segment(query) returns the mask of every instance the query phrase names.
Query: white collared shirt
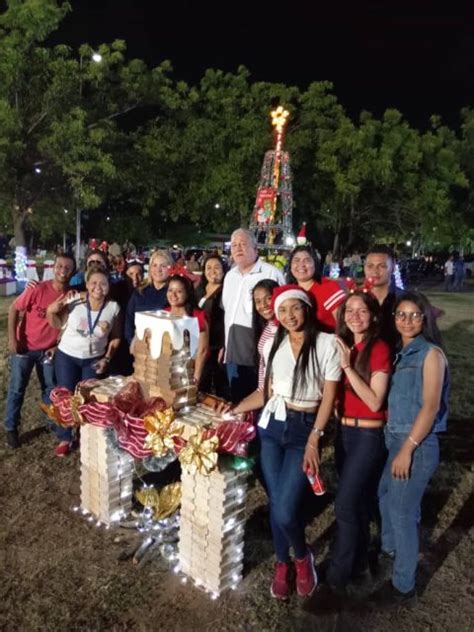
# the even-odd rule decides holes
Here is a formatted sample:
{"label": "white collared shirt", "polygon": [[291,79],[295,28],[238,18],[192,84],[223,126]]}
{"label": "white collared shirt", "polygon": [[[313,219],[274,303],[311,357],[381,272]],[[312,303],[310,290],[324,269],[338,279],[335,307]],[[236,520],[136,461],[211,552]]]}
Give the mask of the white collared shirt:
{"label": "white collared shirt", "polygon": [[248,273],[242,274],[237,265],[227,273],[224,280],[222,298],[222,302],[225,314],[225,333],[226,349],[225,362],[234,362],[242,365],[253,366],[255,362],[255,341],[252,326],[253,303],[252,298],[252,290],[258,282],[264,279],[273,279],[280,285],[285,283],[282,272],[270,264],[257,260],[252,268]]}

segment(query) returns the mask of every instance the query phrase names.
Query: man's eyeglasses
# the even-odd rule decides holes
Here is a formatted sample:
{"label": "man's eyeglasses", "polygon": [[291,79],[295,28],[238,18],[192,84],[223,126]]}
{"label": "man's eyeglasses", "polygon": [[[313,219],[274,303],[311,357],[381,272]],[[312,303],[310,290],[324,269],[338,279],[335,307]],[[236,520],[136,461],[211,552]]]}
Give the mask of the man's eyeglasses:
{"label": "man's eyeglasses", "polygon": [[416,322],[421,322],[425,315],[421,312],[409,312],[397,310],[394,314],[396,320],[400,321],[405,322],[406,320]]}

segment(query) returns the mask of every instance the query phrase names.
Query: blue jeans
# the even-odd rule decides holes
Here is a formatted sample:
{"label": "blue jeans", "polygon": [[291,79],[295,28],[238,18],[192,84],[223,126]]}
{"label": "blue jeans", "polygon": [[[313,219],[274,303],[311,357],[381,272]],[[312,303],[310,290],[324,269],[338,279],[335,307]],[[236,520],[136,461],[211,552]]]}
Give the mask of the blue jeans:
{"label": "blue jeans", "polygon": [[352,576],[366,569],[368,564],[370,505],[375,484],[374,478],[379,478],[385,455],[385,448],[383,428],[357,428],[338,424],[335,449],[336,463],[339,479],[335,505],[337,528],[328,575],[329,582],[338,586],[345,586]]}
{"label": "blue jeans", "polygon": [[439,445],[437,435],[433,433],[427,436],[413,454],[409,480],[394,479],[391,474],[391,464],[406,439],[406,433],[400,434],[386,431],[385,437],[389,455],[379,486],[379,501],[382,520],[382,550],[395,554],[392,582],[393,586],[401,592],[406,593],[414,589],[418,562],[419,546],[419,535],[418,528],[421,512],[421,501],[427,486],[439,463]]}
{"label": "blue jeans", "polygon": [[232,402],[237,403],[239,402],[253,392],[257,387],[257,372],[256,367],[240,365],[233,363],[227,363],[225,364],[230,392]]}
{"label": "blue jeans", "polygon": [[[92,365],[99,359],[97,358],[82,359],[73,357],[57,349],[55,356],[55,367],[56,379],[58,386],[65,387],[71,391],[74,392],[77,385],[80,381],[98,377],[95,370]],[[73,436],[73,428],[66,428],[53,424],[53,427],[57,437],[61,441],[71,441]]]}
{"label": "blue jeans", "polygon": [[307,477],[302,468],[305,445],[314,423],[315,413],[304,413],[288,410],[286,422],[276,421],[272,415],[266,428],[257,427],[261,443],[260,462],[270,501],[270,518],[274,547],[278,561],[288,563],[290,545],[297,559],[303,559],[307,553],[304,523],[300,510],[301,500],[309,485]]}
{"label": "blue jeans", "polygon": [[52,363],[43,364],[44,355],[44,351],[29,351],[21,354],[12,354],[10,357],[10,378],[7,397],[5,426],[7,431],[13,431],[17,430],[21,420],[21,410],[23,403],[26,389],[32,372],[35,367],[41,389],[43,403],[50,404],[49,394],[55,385],[54,378],[54,369]]}

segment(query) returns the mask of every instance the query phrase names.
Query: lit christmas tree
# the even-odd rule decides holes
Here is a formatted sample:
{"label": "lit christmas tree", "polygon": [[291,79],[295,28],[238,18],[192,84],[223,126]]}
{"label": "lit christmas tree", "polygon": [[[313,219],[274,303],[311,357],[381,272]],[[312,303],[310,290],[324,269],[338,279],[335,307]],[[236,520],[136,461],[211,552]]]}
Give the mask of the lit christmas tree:
{"label": "lit christmas tree", "polygon": [[259,245],[270,247],[293,247],[295,243],[292,224],[292,211],[293,205],[292,180],[289,153],[283,150],[283,145],[285,130],[289,115],[288,111],[280,106],[275,110],[271,112],[272,124],[274,128],[275,142],[274,150],[266,151],[262,167],[259,185],[257,189],[256,200],[250,223],[250,229],[255,232]]}

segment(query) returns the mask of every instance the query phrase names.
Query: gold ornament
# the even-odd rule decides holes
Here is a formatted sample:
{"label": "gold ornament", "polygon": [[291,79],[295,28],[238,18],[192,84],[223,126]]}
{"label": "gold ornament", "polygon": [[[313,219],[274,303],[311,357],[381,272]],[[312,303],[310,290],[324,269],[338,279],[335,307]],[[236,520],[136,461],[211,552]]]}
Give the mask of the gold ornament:
{"label": "gold ornament", "polygon": [[179,458],[181,465],[193,474],[197,472],[201,474],[208,475],[216,467],[218,456],[217,451],[219,444],[219,440],[216,435],[208,439],[203,440],[203,431],[200,432],[190,437],[186,445],[179,454]]}
{"label": "gold ornament", "polygon": [[152,488],[148,488],[135,491],[135,498],[145,507],[153,509],[153,516],[155,520],[161,520],[173,514],[179,508],[181,497],[181,485],[178,481],[167,485],[159,490]]}
{"label": "gold ornament", "polygon": [[174,412],[172,408],[168,408],[163,411],[158,411],[144,417],[144,426],[148,433],[145,441],[144,448],[152,450],[154,456],[158,457],[162,457],[175,448],[174,437],[180,437],[183,433],[184,429],[183,425],[176,422]]}
{"label": "gold ornament", "polygon": [[53,404],[46,404],[42,402],[39,405],[42,412],[52,421],[56,424],[61,424],[61,420],[59,416],[58,412],[56,408]]}

